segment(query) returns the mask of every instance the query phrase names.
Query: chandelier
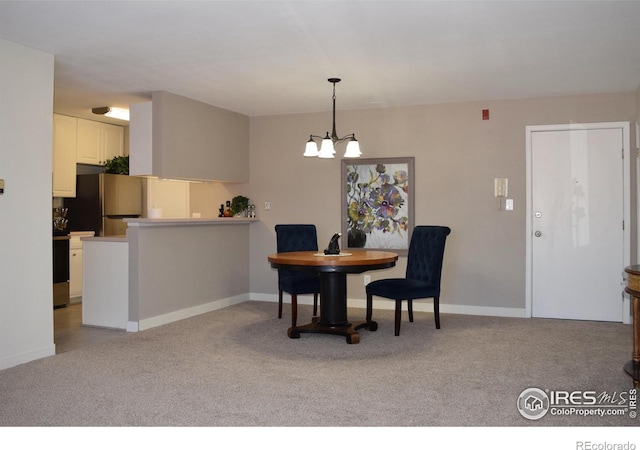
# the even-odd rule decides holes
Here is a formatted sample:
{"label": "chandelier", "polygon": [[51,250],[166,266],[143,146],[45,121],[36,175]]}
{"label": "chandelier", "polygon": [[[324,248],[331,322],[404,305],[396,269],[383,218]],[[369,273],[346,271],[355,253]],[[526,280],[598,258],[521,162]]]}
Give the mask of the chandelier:
{"label": "chandelier", "polygon": [[[336,112],[336,100],[335,87],[336,83],[340,82],[341,78],[329,78],[328,81],[333,84],[333,126],[331,136],[328,131],[325,137],[310,135],[310,138],[306,145],[306,148],[303,156],[307,157],[334,158],[335,152],[335,145],[344,141],[348,141],[344,157],[347,158],[355,158],[360,157],[362,153],[360,152],[359,143],[356,139],[354,132],[339,139],[336,130],[335,116]],[[315,139],[321,140],[320,148],[318,151],[318,144]]]}

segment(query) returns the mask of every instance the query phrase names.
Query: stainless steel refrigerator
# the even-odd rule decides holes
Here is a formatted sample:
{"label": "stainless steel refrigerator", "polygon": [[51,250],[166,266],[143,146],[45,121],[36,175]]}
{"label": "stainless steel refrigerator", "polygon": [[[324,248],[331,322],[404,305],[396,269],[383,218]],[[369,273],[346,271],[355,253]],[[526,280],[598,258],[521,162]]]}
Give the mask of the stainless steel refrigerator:
{"label": "stainless steel refrigerator", "polygon": [[68,209],[67,215],[69,231],[94,231],[96,236],[112,236],[125,235],[127,225],[122,218],[140,217],[142,213],[142,179],[134,176],[101,173],[99,174],[85,174],[77,175],[76,197],[65,199],[64,204]]}

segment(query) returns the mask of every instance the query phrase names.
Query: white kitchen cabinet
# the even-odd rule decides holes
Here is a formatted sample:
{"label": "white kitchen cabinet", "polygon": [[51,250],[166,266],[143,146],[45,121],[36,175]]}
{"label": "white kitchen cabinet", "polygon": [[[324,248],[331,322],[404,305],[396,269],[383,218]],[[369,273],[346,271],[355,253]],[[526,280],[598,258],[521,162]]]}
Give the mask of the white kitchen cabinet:
{"label": "white kitchen cabinet", "polygon": [[76,197],[76,144],[77,118],[68,116],[55,114],[53,116],[53,135],[52,176],[52,197]]}
{"label": "white kitchen cabinet", "polygon": [[116,125],[108,124],[102,124],[103,145],[102,164],[115,157],[124,155],[124,127]]}
{"label": "white kitchen cabinet", "polygon": [[78,118],[76,163],[95,165],[104,165],[106,161],[116,156],[124,156],[124,128],[120,126]]}
{"label": "white kitchen cabinet", "polygon": [[102,123],[89,120],[78,118],[77,141],[77,163],[100,165],[102,141]]}
{"label": "white kitchen cabinet", "polygon": [[70,298],[75,298],[82,297],[83,293],[83,244],[80,237],[90,236],[94,236],[94,231],[80,231],[78,232],[70,232],[69,253],[69,274],[70,280],[69,284]]}
{"label": "white kitchen cabinet", "polygon": [[69,288],[70,298],[82,297],[82,280],[83,276],[82,269],[82,264],[83,252],[81,246],[80,248],[70,249],[69,261],[70,269],[70,279]]}

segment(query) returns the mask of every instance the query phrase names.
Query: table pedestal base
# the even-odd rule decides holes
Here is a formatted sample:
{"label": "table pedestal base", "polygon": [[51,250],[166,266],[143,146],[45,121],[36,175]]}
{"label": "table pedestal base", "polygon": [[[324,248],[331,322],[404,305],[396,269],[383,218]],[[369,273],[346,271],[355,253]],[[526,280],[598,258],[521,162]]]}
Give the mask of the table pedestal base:
{"label": "table pedestal base", "polygon": [[347,274],[342,272],[320,272],[320,317],[314,317],[310,324],[299,326],[289,328],[287,333],[290,338],[300,338],[300,333],[318,333],[331,334],[345,336],[348,344],[359,344],[360,336],[357,330],[361,328],[366,328],[372,331],[377,330],[377,323],[372,321],[353,324],[348,321],[347,316]]}
{"label": "table pedestal base", "polygon": [[634,388],[640,388],[640,362],[636,362],[631,360],[625,364],[624,369],[625,372],[633,378],[633,384]]}
{"label": "table pedestal base", "polygon": [[301,333],[319,333],[345,336],[347,344],[358,344],[360,340],[360,336],[358,330],[362,328],[366,328],[370,331],[377,331],[377,323],[373,321],[368,322],[364,321],[353,324],[348,322],[339,326],[324,325],[320,322],[318,317],[314,317],[311,323],[305,325],[294,327],[290,327],[287,332],[288,337],[294,339],[300,338]]}
{"label": "table pedestal base", "polygon": [[631,295],[632,299],[633,341],[633,346],[632,359],[625,364],[624,371],[632,377],[634,388],[640,387],[640,265],[626,267],[624,271],[628,274],[627,285],[624,291]]}

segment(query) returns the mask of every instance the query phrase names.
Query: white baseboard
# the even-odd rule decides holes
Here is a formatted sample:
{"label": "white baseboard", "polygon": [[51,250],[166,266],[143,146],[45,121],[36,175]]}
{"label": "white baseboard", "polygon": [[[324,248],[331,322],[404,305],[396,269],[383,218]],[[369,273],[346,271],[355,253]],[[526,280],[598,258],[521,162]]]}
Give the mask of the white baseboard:
{"label": "white baseboard", "polygon": [[[127,321],[126,332],[134,332],[141,331],[223,308],[251,300],[278,303],[278,294],[249,293],[214,301],[204,304],[137,321]],[[504,308],[445,304],[441,303],[439,312],[444,313],[525,318],[525,308]],[[414,300],[414,312],[433,312],[433,302],[426,300]],[[374,308],[391,310],[395,309],[395,302],[382,299],[374,299]],[[366,299],[348,299],[348,307],[366,309]],[[312,295],[299,295],[298,304],[313,305],[313,299]],[[283,302],[290,303],[290,295],[284,295]]]}
{"label": "white baseboard", "polygon": [[0,370],[2,370],[33,361],[39,359],[55,355],[55,344],[53,344],[44,348],[9,357],[0,360]]}
{"label": "white baseboard", "polygon": [[[142,320],[138,322],[132,321],[127,322],[126,331],[135,332],[144,330],[220,309],[247,301],[260,301],[278,303],[278,294],[248,293],[210,302],[205,304]],[[526,318],[526,308],[516,308],[481,306],[462,305],[440,303],[440,313],[502,317]],[[433,312],[433,304],[431,300],[414,300],[414,312]],[[374,309],[394,310],[396,302],[382,299],[374,299]],[[366,299],[348,298],[348,304],[349,308],[366,308]],[[298,295],[298,303],[304,305],[313,305],[313,295]],[[283,295],[283,302],[290,304],[291,295]],[[402,307],[406,312],[406,302]],[[0,361],[1,370],[3,361]]]}
{"label": "white baseboard", "polygon": [[[522,318],[526,317],[526,308],[512,308],[460,305],[454,305],[440,302],[440,312],[445,313],[487,316],[512,317]],[[433,312],[433,303],[429,300],[414,300],[413,307],[414,311],[423,312]],[[278,294],[273,294],[251,293],[249,296],[250,300],[257,301],[278,302]],[[382,309],[395,310],[395,301],[381,299],[374,299],[373,303],[374,309]],[[366,308],[366,300],[349,298],[347,306],[355,308]],[[313,305],[313,295],[298,295],[298,304]],[[290,295],[283,295],[283,303],[290,303]],[[406,303],[402,306],[406,311]]]}
{"label": "white baseboard", "polygon": [[217,300],[204,304],[191,307],[165,314],[141,320],[137,322],[131,321],[127,321],[127,331],[132,332],[141,331],[158,326],[195,316],[237,304],[250,300],[249,293]]}

